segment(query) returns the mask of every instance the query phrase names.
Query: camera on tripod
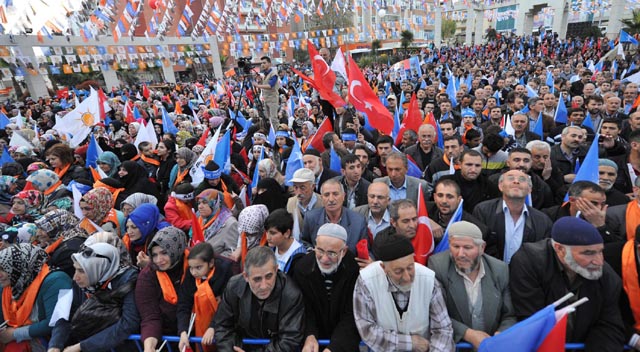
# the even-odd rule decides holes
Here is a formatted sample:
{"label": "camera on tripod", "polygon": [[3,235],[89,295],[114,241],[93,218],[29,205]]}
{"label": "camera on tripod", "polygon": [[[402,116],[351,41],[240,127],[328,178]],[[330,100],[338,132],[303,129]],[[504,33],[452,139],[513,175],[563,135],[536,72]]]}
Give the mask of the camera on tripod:
{"label": "camera on tripod", "polygon": [[251,74],[252,69],[257,65],[253,63],[252,62],[252,57],[248,56],[250,57],[241,57],[239,58],[237,63],[238,65],[238,69],[246,75]]}

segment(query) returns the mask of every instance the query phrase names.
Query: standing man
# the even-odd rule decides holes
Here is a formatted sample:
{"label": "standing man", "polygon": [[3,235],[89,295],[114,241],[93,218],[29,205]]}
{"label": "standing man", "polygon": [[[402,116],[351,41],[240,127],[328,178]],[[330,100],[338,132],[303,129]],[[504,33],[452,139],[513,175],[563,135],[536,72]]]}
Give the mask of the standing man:
{"label": "standing man", "polygon": [[368,347],[375,351],[390,351],[449,352],[455,350],[452,325],[447,311],[440,284],[431,270],[420,264],[414,263],[414,249],[409,239],[396,235],[377,237],[374,243],[374,250],[380,260],[370,264],[362,270],[356,283],[353,297],[355,322],[361,336]]}
{"label": "standing man", "polygon": [[423,192],[425,200],[428,200],[428,186],[426,181],[407,175],[408,167],[407,155],[399,152],[393,152],[386,157],[386,168],[388,175],[374,180],[374,182],[384,182],[390,187],[390,196],[392,201],[404,199],[411,199],[415,201],[417,200],[419,186],[422,185]]}
{"label": "standing man", "polygon": [[443,150],[432,144],[436,135],[436,132],[433,126],[429,124],[422,124],[418,130],[418,139],[419,143],[411,146],[406,149],[405,153],[410,156],[416,163],[419,169],[423,171],[432,161],[441,158],[443,154]]}
{"label": "standing man", "polygon": [[389,189],[388,185],[382,182],[374,182],[369,185],[367,193],[367,204],[355,208],[354,211],[364,216],[367,221],[367,224],[370,238],[375,239],[377,234],[391,225],[390,220],[389,203],[390,205]]}
{"label": "standing man", "polygon": [[267,56],[263,56],[261,59],[261,78],[254,86],[261,89],[265,109],[264,110],[266,116],[275,130],[279,124],[279,120],[277,116],[279,108],[279,90],[281,86],[276,67],[272,67],[271,59]]}

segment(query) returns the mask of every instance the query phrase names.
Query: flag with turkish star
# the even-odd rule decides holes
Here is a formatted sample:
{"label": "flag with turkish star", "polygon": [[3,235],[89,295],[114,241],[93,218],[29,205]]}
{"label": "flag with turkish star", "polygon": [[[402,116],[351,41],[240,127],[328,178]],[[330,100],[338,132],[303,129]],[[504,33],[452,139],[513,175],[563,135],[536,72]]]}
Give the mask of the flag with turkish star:
{"label": "flag with turkish star", "polygon": [[388,109],[381,102],[371,88],[353,58],[349,56],[349,66],[348,70],[349,80],[349,101],[356,109],[367,114],[370,124],[375,128],[379,130],[386,135],[390,135],[394,126],[394,121],[392,116]]}

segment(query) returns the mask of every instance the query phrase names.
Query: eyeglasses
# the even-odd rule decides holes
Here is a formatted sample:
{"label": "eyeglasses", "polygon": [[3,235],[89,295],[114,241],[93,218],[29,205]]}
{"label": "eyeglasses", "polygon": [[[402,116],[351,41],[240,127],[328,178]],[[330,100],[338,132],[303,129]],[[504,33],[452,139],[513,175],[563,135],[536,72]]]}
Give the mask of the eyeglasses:
{"label": "eyeglasses", "polygon": [[511,182],[516,181],[516,179],[519,183],[523,183],[528,182],[529,178],[526,176],[522,176],[508,175],[510,176],[505,176],[505,180]]}
{"label": "eyeglasses", "polygon": [[86,247],[81,253],[84,258],[92,258],[92,257],[96,258],[100,258],[107,259],[110,264],[111,264],[112,261],[110,257],[97,253],[91,248],[90,247]]}
{"label": "eyeglasses", "polygon": [[345,247],[342,247],[338,252],[330,251],[326,251],[319,248],[315,248],[314,250],[318,256],[322,257],[326,255],[326,256],[331,259],[336,259],[340,254]]}

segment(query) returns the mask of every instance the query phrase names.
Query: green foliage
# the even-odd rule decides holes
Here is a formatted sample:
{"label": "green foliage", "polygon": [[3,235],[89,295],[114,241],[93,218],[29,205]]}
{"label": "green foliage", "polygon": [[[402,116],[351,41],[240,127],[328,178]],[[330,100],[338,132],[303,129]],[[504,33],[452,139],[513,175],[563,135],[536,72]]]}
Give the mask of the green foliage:
{"label": "green foliage", "polygon": [[375,63],[375,57],[364,55],[361,56],[361,57],[356,60],[358,67],[362,67],[371,66]]}
{"label": "green foliage", "polygon": [[406,56],[406,54],[409,47],[410,47],[414,40],[414,33],[409,30],[403,30],[400,35],[401,37],[401,46],[403,49]]}
{"label": "green foliage", "polygon": [[331,29],[353,27],[352,17],[353,19],[353,13],[349,6],[340,9],[340,13],[337,12],[332,2],[323,2],[323,8],[324,16],[320,17],[315,11],[309,20],[311,30],[316,30]]}
{"label": "green foliage", "polygon": [[456,22],[452,20],[442,19],[442,25],[441,29],[442,39],[446,39],[450,38],[454,36],[457,28],[457,26]]}
{"label": "green foliage", "polygon": [[634,9],[633,11],[632,9],[632,14],[631,18],[621,20],[622,23],[627,27],[626,30],[630,35],[640,34],[640,9]]}
{"label": "green foliage", "polygon": [[308,63],[309,61],[309,57],[308,52],[307,50],[295,49],[294,49],[293,53],[293,57],[296,61],[297,62],[304,63]]}

